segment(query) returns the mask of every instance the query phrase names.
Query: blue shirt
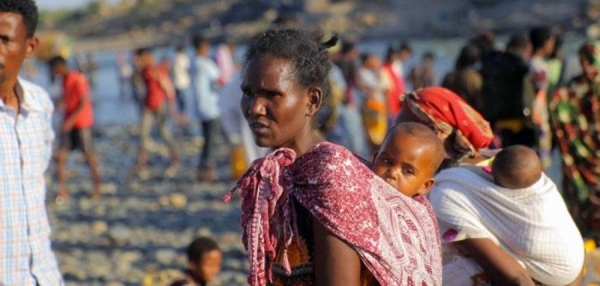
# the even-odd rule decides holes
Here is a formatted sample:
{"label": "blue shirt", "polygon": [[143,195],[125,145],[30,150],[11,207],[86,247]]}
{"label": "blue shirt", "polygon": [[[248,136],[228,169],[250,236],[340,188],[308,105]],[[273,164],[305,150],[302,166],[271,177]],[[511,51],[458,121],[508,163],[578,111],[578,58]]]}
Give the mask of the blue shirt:
{"label": "blue shirt", "polygon": [[200,56],[196,57],[191,69],[192,81],[192,89],[196,106],[196,110],[198,117],[201,121],[206,121],[216,119],[220,116],[219,101],[219,89],[217,81],[219,79],[220,73],[217,65],[208,57]]}

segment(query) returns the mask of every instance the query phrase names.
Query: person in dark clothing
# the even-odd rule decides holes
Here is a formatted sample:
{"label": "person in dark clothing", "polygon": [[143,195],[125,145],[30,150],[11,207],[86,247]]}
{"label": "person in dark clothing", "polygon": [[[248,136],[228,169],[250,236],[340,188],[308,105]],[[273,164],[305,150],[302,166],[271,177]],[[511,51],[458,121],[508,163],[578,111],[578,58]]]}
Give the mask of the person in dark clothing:
{"label": "person in dark clothing", "polygon": [[455,68],[452,72],[448,73],[443,79],[442,86],[453,91],[463,98],[467,103],[480,112],[482,111],[482,105],[481,90],[483,83],[482,77],[475,68],[475,66],[479,61],[479,49],[473,45],[468,45],[463,47],[456,61]]}
{"label": "person in dark clothing", "polygon": [[531,56],[532,47],[527,35],[515,35],[510,39],[505,52],[493,52],[482,60],[482,67],[480,72],[484,81],[482,89],[483,106],[482,110],[485,117],[491,124],[494,130],[499,136],[504,147],[520,144],[526,146],[533,147],[537,145],[537,135],[531,119],[531,108],[535,90],[528,77],[529,71],[528,61]]}

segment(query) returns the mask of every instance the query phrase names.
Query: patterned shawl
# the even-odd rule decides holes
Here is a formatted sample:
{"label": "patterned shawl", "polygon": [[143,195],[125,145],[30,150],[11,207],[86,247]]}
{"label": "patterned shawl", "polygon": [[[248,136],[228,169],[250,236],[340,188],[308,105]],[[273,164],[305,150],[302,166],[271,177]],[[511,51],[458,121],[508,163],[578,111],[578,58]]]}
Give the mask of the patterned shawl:
{"label": "patterned shawl", "polygon": [[[275,151],[263,159],[257,160],[240,181],[237,186],[225,199],[227,201],[235,190],[240,190],[243,195],[241,224],[244,230],[243,241],[249,255],[250,271],[248,281],[249,285],[263,285],[272,280],[272,268],[279,236],[288,247],[298,233],[292,197],[310,213],[312,218],[353,248],[358,254],[362,262],[382,285],[441,285],[441,246],[438,228],[432,208],[426,199],[406,197],[375,175],[351,153],[343,147],[329,143],[320,143],[296,160],[294,151],[284,148]],[[286,271],[290,272],[289,263],[284,262]]]}
{"label": "patterned shawl", "polygon": [[444,138],[452,137],[452,147],[455,152],[455,160],[460,161],[468,157],[474,157],[479,149],[489,146],[493,139],[493,135],[489,123],[475,110],[459,96],[447,89],[439,87],[431,87],[414,91],[405,95],[403,101],[403,106],[407,106],[406,110],[422,123],[435,126],[438,133]]}

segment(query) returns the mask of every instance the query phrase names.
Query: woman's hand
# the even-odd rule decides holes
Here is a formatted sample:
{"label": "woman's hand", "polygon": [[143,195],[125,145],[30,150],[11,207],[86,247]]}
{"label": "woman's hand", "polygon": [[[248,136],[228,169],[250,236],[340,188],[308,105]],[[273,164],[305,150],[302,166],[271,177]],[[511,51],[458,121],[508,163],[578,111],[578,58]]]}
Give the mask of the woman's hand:
{"label": "woman's hand", "polygon": [[483,269],[487,275],[495,284],[502,285],[529,286],[535,285],[527,270],[511,256],[494,243],[491,239],[485,238],[480,238],[476,239],[468,239],[454,243],[472,257]]}
{"label": "woman's hand", "polygon": [[324,285],[333,286],[337,285],[344,286],[349,286],[360,285],[360,277],[361,263],[356,251],[326,229],[320,224],[313,220],[314,252],[313,262],[316,281],[316,285]]}

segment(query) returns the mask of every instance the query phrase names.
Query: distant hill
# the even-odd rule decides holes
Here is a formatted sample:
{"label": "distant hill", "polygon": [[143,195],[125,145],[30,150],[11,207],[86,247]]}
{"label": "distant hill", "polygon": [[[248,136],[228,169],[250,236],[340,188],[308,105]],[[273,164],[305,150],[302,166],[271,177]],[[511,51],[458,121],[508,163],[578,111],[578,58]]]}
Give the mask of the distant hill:
{"label": "distant hill", "polygon": [[224,39],[243,41],[268,27],[276,18],[284,16],[308,26],[338,33],[356,38],[416,38],[471,36],[490,29],[500,33],[511,33],[543,24],[557,27],[563,30],[582,32],[592,21],[586,12],[589,5],[587,0],[359,0],[352,1],[336,0],[224,0],[123,0],[120,5],[110,6],[103,1],[97,1],[79,10],[48,13],[42,16],[43,28],[64,31],[76,40],[75,44],[79,50],[106,49],[125,49],[139,46],[172,44],[186,40],[192,35],[202,33],[216,40]]}

